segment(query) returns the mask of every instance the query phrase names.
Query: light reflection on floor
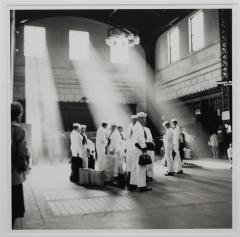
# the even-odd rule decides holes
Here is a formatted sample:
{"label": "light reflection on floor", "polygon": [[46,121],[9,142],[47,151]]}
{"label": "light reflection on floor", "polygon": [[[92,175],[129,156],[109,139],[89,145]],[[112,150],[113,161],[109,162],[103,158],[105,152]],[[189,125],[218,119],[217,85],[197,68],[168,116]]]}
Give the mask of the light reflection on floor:
{"label": "light reflection on floor", "polygon": [[147,193],[143,193],[131,192],[108,186],[101,189],[88,187],[78,186],[69,182],[70,166],[68,162],[56,165],[43,165],[33,166],[32,171],[24,185],[25,194],[26,212],[25,218],[22,221],[22,225],[17,224],[15,229],[112,229],[121,228],[125,229],[142,228],[164,229],[175,228],[227,228],[231,226],[231,191],[232,193],[231,171],[227,160],[198,159],[198,160],[185,161],[194,165],[188,168],[184,168],[184,174],[171,177],[164,176],[166,168],[161,164],[160,160],[155,161],[154,180],[151,185],[154,191]]}

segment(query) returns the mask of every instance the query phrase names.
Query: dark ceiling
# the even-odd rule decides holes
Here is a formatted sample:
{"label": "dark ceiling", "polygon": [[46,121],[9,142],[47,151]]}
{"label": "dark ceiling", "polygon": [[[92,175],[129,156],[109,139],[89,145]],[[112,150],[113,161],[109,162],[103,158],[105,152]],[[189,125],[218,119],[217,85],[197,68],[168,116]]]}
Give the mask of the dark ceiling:
{"label": "dark ceiling", "polygon": [[110,25],[123,27],[129,29],[129,30],[134,29],[139,35],[142,41],[148,44],[155,38],[174,24],[194,11],[193,9],[115,9],[111,9],[103,10],[105,9],[92,10],[86,9],[88,10],[16,10],[16,25],[18,25],[21,21],[26,20],[31,21],[42,18],[50,17],[63,16],[67,16],[84,17],[103,22]]}

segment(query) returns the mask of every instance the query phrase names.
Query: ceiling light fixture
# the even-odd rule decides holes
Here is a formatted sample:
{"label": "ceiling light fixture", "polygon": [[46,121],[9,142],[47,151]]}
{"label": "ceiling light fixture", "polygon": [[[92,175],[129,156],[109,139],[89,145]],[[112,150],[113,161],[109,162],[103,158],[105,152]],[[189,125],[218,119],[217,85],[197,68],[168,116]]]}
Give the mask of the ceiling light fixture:
{"label": "ceiling light fixture", "polygon": [[124,28],[120,29],[121,28],[111,27],[108,30],[107,35],[107,39],[106,37],[105,41],[108,46],[115,46],[119,45],[131,47],[135,47],[134,46],[139,44],[140,43],[140,39],[138,35],[135,32],[135,34]]}

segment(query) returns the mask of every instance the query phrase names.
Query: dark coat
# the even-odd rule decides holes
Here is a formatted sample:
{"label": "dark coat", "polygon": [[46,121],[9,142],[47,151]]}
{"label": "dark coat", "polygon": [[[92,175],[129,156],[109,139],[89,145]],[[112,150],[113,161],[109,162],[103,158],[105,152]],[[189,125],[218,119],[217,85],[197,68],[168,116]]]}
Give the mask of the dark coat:
{"label": "dark coat", "polygon": [[24,129],[18,124],[12,121],[11,126],[11,135],[12,139],[11,150],[11,155],[12,175],[12,185],[16,185],[21,184],[26,180],[26,172],[28,168],[29,162],[29,154],[27,146],[26,135],[26,133]]}

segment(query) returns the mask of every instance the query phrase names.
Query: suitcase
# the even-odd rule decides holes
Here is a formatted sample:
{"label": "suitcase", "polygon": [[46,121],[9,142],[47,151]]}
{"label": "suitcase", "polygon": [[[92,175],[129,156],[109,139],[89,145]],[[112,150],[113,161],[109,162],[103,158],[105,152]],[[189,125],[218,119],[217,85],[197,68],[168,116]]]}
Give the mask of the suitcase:
{"label": "suitcase", "polygon": [[84,169],[84,185],[89,185],[90,183],[90,170],[88,169]]}
{"label": "suitcase", "polygon": [[86,168],[80,168],[79,171],[79,184],[82,185],[89,185],[90,183],[90,170]]}
{"label": "suitcase", "polygon": [[95,172],[92,168],[92,170],[90,170],[89,177],[89,181],[90,185],[95,185]]}
{"label": "suitcase", "polygon": [[80,185],[84,185],[84,172],[85,174],[84,169],[80,168],[79,171],[79,183]]}
{"label": "suitcase", "polygon": [[94,176],[93,174],[94,180],[94,185],[100,186],[104,186],[104,177],[105,179],[104,171],[99,171],[93,170],[93,172]]}
{"label": "suitcase", "polygon": [[192,158],[191,155],[191,150],[186,148],[185,147],[184,154],[184,158],[187,159],[191,159]]}
{"label": "suitcase", "polygon": [[92,169],[84,168],[80,168],[79,171],[79,184],[84,185],[89,185],[104,186],[104,180],[105,176],[104,175],[104,171],[97,171]]}

